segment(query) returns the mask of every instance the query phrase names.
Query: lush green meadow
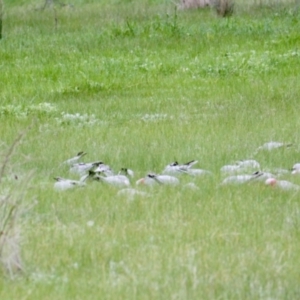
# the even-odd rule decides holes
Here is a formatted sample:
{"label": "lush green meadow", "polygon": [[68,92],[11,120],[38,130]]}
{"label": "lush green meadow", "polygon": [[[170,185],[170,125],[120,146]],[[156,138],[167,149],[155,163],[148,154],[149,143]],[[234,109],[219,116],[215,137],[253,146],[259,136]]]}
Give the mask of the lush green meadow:
{"label": "lush green meadow", "polygon": [[[273,189],[261,183],[239,186],[221,187],[221,166],[243,159],[257,159],[263,170],[277,168],[290,169],[294,163],[300,162],[300,12],[294,4],[283,4],[262,6],[237,3],[235,14],[229,19],[218,18],[213,10],[176,11],[171,1],[108,1],[72,1],[73,6],[40,9],[44,1],[5,1],[3,37],[0,41],[0,148],[3,152],[26,127],[31,126],[12,158],[12,166],[0,186],[1,195],[8,189],[18,190],[24,186],[17,183],[33,171],[32,179],[28,183],[22,205],[32,208],[23,212],[19,222],[24,273],[12,279],[4,275],[0,279],[0,299],[281,299],[300,299],[300,260],[300,193]],[[127,166],[135,171],[135,181],[150,171],[160,173],[166,165],[174,161],[184,162],[194,159],[199,161],[197,167],[213,171],[213,177],[199,178],[180,177],[182,184],[177,187],[139,188],[149,193],[150,197],[137,197],[132,201],[116,195],[118,190],[98,182],[90,183],[85,187],[63,192],[54,191],[54,176],[75,178],[61,163],[82,150],[88,153],[83,161],[102,160],[116,170]],[[293,143],[292,147],[254,153],[258,146],[270,141]],[[184,189],[183,184],[192,181],[200,190]],[[288,175],[283,178],[300,185],[300,177]],[[20,180],[8,180],[15,173]]]}

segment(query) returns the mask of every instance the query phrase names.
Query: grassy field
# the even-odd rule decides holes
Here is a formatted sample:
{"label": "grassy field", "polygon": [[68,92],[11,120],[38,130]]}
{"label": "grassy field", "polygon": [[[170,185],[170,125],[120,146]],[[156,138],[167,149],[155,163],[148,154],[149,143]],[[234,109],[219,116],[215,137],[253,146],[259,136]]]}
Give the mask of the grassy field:
{"label": "grassy field", "polygon": [[[213,10],[176,11],[170,1],[86,1],[74,0],[71,6],[40,9],[44,1],[6,1],[3,23],[3,37],[0,43],[0,140],[3,152],[18,134],[31,125],[30,129],[12,157],[12,166],[0,188],[1,195],[8,189],[18,190],[22,187],[9,177],[15,173],[21,181],[30,172],[34,172],[23,200],[23,206],[35,206],[23,213],[19,221],[22,255],[25,272],[12,280],[3,274],[0,280],[0,299],[278,299],[299,299],[300,192],[285,192],[259,184],[219,187],[223,177],[219,168],[241,159],[256,159],[264,170],[278,168],[290,169],[294,163],[300,162],[300,84],[300,12],[294,4],[258,5],[243,5],[242,0],[236,4],[236,12],[231,19],[218,18]],[[82,150],[88,153],[83,161],[102,160],[116,170],[126,166],[136,171],[135,181],[150,171],[160,173],[171,161],[185,162],[194,159],[199,161],[197,167],[213,171],[213,177],[197,178],[181,177],[182,185],[173,188],[160,186],[146,190],[151,197],[136,197],[133,201],[117,196],[117,189],[94,181],[85,187],[63,192],[55,192],[53,177],[59,176],[77,179],[60,163]],[[293,143],[292,147],[255,153],[256,148],[269,141]],[[183,184],[192,181],[198,186],[199,190],[184,189]],[[288,175],[283,178],[300,185],[300,177]]]}

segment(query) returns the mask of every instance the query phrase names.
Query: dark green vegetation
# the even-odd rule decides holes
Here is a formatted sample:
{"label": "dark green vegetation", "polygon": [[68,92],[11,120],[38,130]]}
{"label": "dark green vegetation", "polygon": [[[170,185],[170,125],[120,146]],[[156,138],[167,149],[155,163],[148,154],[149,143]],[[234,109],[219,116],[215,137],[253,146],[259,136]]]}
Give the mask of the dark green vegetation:
{"label": "dark green vegetation", "polygon": [[[23,216],[21,222],[22,252],[27,274],[12,282],[5,278],[0,280],[0,299],[291,299],[299,299],[299,235],[300,193],[271,190],[262,184],[220,188],[220,167],[239,159],[256,158],[264,169],[277,167],[288,168],[300,161],[299,114],[300,77],[300,14],[294,4],[260,7],[238,4],[234,15],[228,19],[218,18],[213,10],[176,11],[170,3],[157,1],[73,1],[74,6],[40,9],[44,1],[15,1],[6,3],[0,52],[0,140],[9,145],[19,132],[32,123],[32,127],[12,158],[15,164],[14,172],[21,177],[34,170],[34,176],[26,195],[26,205],[37,199],[38,204]],[[71,176],[60,164],[80,150],[88,152],[85,161],[102,160],[116,169],[126,166],[136,171],[136,179],[150,171],[161,172],[165,165],[175,160],[183,162],[193,159],[199,160],[199,167],[211,170],[216,176],[194,180],[200,189],[195,191],[178,188],[154,188],[150,198],[137,198],[133,201],[117,197],[115,189],[93,182],[85,188],[58,193],[53,190],[53,176]],[[252,155],[257,147],[271,140],[294,143],[293,147]],[[300,178],[287,175],[286,179],[300,184]],[[7,188],[2,183],[1,194]]]}

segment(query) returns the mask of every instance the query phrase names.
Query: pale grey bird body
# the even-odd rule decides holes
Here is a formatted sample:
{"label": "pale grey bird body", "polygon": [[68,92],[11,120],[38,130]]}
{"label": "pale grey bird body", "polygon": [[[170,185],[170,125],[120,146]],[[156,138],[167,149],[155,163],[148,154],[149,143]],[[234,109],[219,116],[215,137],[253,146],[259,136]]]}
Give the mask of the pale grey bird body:
{"label": "pale grey bird body", "polygon": [[251,182],[259,181],[260,179],[260,177],[265,176],[264,178],[268,178],[267,175],[269,173],[265,173],[258,171],[252,174],[245,174],[233,175],[226,178],[222,181],[221,185],[228,185],[243,184]]}
{"label": "pale grey bird body", "polygon": [[106,176],[110,176],[115,174],[114,173],[109,165],[105,164],[102,161],[93,171],[96,173],[102,173],[106,175]]}
{"label": "pale grey bird body", "polygon": [[150,186],[157,185],[157,184],[164,185],[177,185],[180,183],[179,179],[173,176],[169,175],[159,175],[152,173],[150,173],[144,178],[139,179],[136,183],[137,185],[142,184]]}
{"label": "pale grey bird body", "polygon": [[80,186],[85,186],[85,182],[84,181],[86,180],[86,176],[83,176],[79,181],[57,177],[54,178],[56,181],[54,185],[54,189],[59,190],[57,191],[62,191],[74,188]]}
{"label": "pale grey bird body", "polygon": [[95,175],[94,179],[98,180],[113,186],[118,187],[129,187],[130,185],[130,181],[127,176],[123,175],[115,175],[107,176]]}
{"label": "pale grey bird body", "polygon": [[162,173],[162,174],[167,175],[171,175],[176,176],[182,174],[196,175],[197,173],[196,171],[192,172],[189,173],[190,170],[195,170],[197,169],[192,169],[192,166],[199,162],[197,160],[193,160],[184,164],[180,164],[176,161],[166,166]]}
{"label": "pale grey bird body", "polygon": [[284,180],[278,180],[274,178],[270,178],[265,181],[265,184],[270,186],[277,187],[282,190],[286,190],[287,191],[291,190],[296,191],[300,191],[300,186],[291,182]]}
{"label": "pale grey bird body", "polygon": [[297,163],[293,165],[292,169],[292,173],[293,175],[298,174],[300,174],[300,163]]}
{"label": "pale grey bird body", "polygon": [[273,141],[269,142],[268,142],[257,148],[255,153],[253,154],[257,154],[257,153],[262,150],[271,151],[275,149],[286,147],[290,147],[294,144],[289,143],[285,143]]}
{"label": "pale grey bird body", "polygon": [[166,166],[162,173],[163,174],[176,175],[181,174],[186,171],[186,167],[182,167],[184,166],[178,164],[178,162],[174,162]]}
{"label": "pale grey bird body", "polygon": [[71,174],[72,173],[79,174],[81,176],[87,173],[91,170],[97,167],[101,162],[92,162],[88,163],[81,163],[73,164],[70,169]]}

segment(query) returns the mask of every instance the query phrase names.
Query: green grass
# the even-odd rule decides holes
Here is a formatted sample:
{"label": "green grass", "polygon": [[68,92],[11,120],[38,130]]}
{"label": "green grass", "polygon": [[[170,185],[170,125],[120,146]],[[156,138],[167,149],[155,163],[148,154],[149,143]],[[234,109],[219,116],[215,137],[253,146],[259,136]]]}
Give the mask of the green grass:
{"label": "green grass", "polygon": [[[73,1],[74,7],[56,8],[58,22],[56,27],[53,9],[36,10],[44,1],[6,1],[3,29],[3,38],[0,42],[0,133],[1,149],[12,143],[17,134],[31,124],[31,128],[13,156],[13,173],[21,178],[34,169],[34,176],[27,191],[23,204],[39,203],[21,217],[22,254],[26,273],[12,281],[3,276],[0,280],[0,299],[291,299],[299,299],[299,267],[300,201],[299,193],[272,190],[261,184],[221,188],[220,167],[240,159],[256,158],[263,168],[290,168],[299,161],[300,95],[299,77],[300,61],[300,14],[294,5],[244,6],[242,0],[238,3],[236,12],[231,19],[219,19],[212,10],[175,11],[169,1]],[[82,150],[88,152],[85,161],[103,160],[117,170],[124,166],[134,169],[137,180],[149,171],[160,172],[170,162],[198,159],[199,167],[213,171],[214,177],[194,180],[200,189],[196,191],[164,187],[153,188],[150,198],[137,198],[133,201],[117,197],[117,189],[93,182],[84,188],[59,193],[53,190],[54,176],[70,177],[68,170],[60,166],[61,162]],[[257,147],[271,140],[294,143],[293,147],[252,155]],[[287,175],[286,179],[300,184],[300,178]],[[12,183],[3,182],[1,192]],[[184,184],[191,179],[183,177]],[[72,116],[80,113],[81,119]]]}

